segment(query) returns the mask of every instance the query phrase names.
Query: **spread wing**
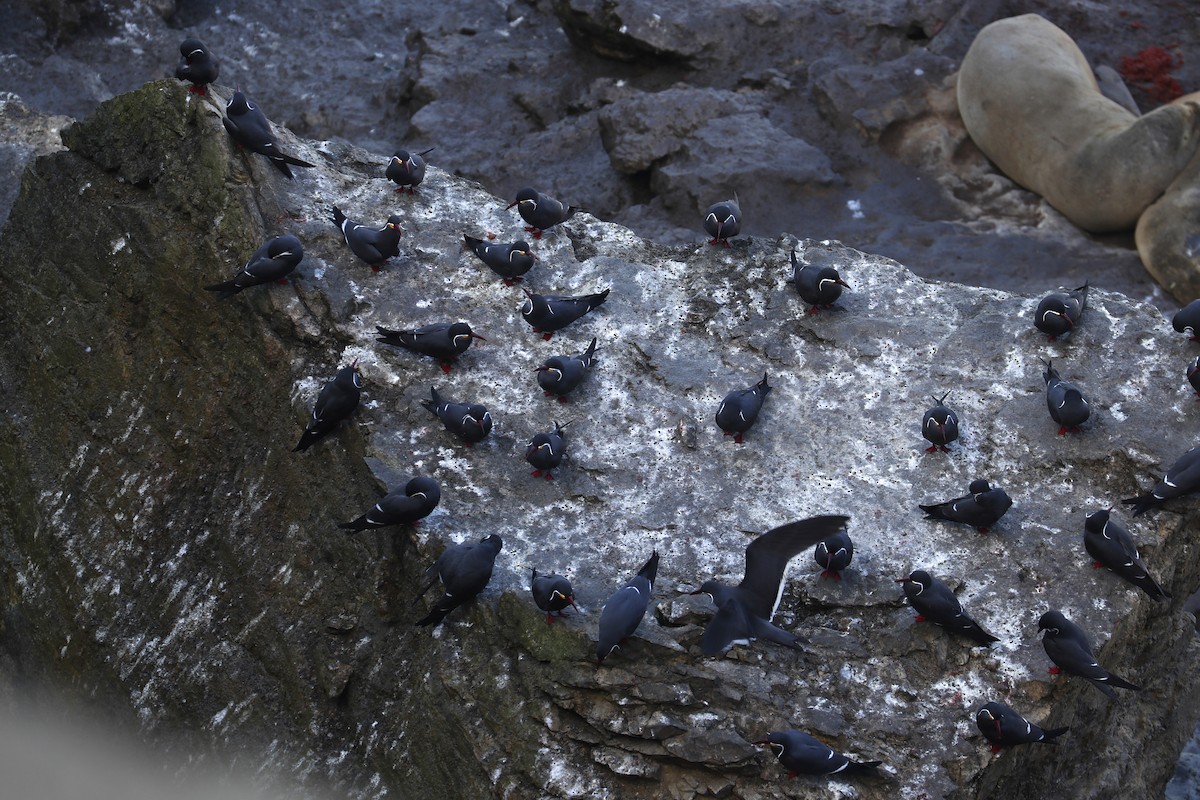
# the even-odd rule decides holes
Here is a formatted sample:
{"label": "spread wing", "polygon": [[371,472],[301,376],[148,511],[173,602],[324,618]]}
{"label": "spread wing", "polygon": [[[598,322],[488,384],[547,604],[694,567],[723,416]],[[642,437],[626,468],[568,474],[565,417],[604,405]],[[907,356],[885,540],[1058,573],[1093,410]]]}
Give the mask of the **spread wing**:
{"label": "spread wing", "polygon": [[841,515],[824,515],[793,522],[773,529],[755,539],[747,546],[745,575],[739,587],[748,612],[770,621],[782,595],[783,579],[788,563],[795,556],[833,535],[846,526],[850,517]]}

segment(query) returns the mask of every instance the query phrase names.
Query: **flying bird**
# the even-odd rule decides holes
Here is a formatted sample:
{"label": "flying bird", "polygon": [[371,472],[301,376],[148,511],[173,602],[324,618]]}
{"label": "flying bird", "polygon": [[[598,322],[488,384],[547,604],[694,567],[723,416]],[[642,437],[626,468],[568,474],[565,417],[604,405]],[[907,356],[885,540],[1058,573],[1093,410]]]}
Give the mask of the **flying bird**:
{"label": "flying bird", "polygon": [[330,381],[324,384],[318,395],[305,430],[293,451],[304,451],[329,433],[343,420],[349,417],[358,408],[363,383],[357,368],[357,358],[351,365],[341,368]]}
{"label": "flying bird", "polygon": [[298,265],[304,256],[304,248],[298,239],[291,235],[275,236],[257,249],[246,263],[232,279],[221,283],[205,286],[205,290],[217,293],[217,299],[225,299],[247,288],[272,282],[286,283],[285,279]]}
{"label": "flying bird", "polygon": [[985,631],[976,621],[966,614],[954,593],[950,588],[924,570],[914,570],[906,577],[895,579],[903,584],[903,591],[910,604],[918,613],[917,622],[929,621],[945,628],[950,632],[968,637],[978,644],[986,646],[1000,640]]}
{"label": "flying bird", "polygon": [[1057,665],[1049,670],[1053,674],[1065,673],[1087,679],[1107,696],[1115,700],[1117,695],[1112,686],[1141,691],[1139,687],[1109,672],[1096,661],[1090,641],[1081,628],[1069,620],[1059,610],[1050,610],[1043,614],[1038,621],[1038,630],[1045,632],[1042,640],[1047,656]]}
{"label": "flying bird", "polygon": [[644,616],[648,606],[657,572],[659,556],[656,550],[636,574],[620,589],[610,597],[602,609],[598,626],[597,651],[597,664],[601,664],[627,638],[634,633]]}
{"label": "flying bird", "polygon": [[402,489],[393,490],[361,516],[349,522],[339,524],[338,527],[354,532],[401,524],[414,524],[426,517],[434,510],[440,501],[440,486],[430,477],[418,476],[409,480]]}
{"label": "flying bird", "polygon": [[444,592],[425,617],[416,622],[418,626],[438,625],[454,609],[473,599],[484,590],[491,578],[495,560],[503,545],[502,537],[490,533],[477,543],[467,543],[450,546],[424,573],[430,580],[417,596],[418,601],[440,579]]}
{"label": "flying bird", "polygon": [[263,112],[238,89],[229,100],[226,107],[226,115],[222,121],[229,135],[239,146],[267,157],[285,177],[292,180],[293,174],[289,165],[314,168],[313,164],[282,152],[279,148],[269,122]]}

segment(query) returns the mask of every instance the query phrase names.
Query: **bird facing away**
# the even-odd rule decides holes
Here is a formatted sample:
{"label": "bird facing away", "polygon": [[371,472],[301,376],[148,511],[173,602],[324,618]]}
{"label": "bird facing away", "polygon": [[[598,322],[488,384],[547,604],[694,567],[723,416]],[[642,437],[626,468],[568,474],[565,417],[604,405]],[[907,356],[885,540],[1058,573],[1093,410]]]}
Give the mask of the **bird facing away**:
{"label": "bird facing away", "polygon": [[304,451],[329,433],[344,419],[350,416],[358,407],[363,385],[361,377],[357,370],[357,358],[351,365],[340,369],[331,380],[324,384],[318,395],[305,430],[294,451]]}
{"label": "bird facing away", "polygon": [[409,480],[401,490],[393,490],[361,516],[349,522],[338,524],[339,528],[354,532],[400,524],[415,524],[433,511],[440,501],[440,486],[430,477],[417,476]]}
{"label": "bird facing away", "polygon": [[806,313],[814,314],[823,309],[829,309],[841,295],[843,288],[850,288],[834,267],[804,264],[797,259],[796,251],[793,249],[790,256],[793,274],[790,280],[800,297],[808,306]]}
{"label": "bird facing away", "polygon": [[733,436],[735,444],[743,444],[743,436],[754,424],[766,397],[773,387],[768,384],[768,376],[765,372],[763,379],[752,387],[733,391],[726,395],[718,407],[715,419],[724,436]]}
{"label": "bird facing away", "polygon": [[536,259],[530,250],[529,244],[523,240],[510,243],[489,242],[464,234],[464,244],[475,256],[500,277],[505,285],[511,286],[524,280],[524,275],[532,268]]}
{"label": "bird facing away", "polygon": [[1071,383],[1062,379],[1059,374],[1052,366],[1052,361],[1043,361],[1045,368],[1043,376],[1045,382],[1047,406],[1051,417],[1060,426],[1058,432],[1060,436],[1070,432],[1080,432],[1080,427],[1090,416],[1090,405],[1078,387]]}
{"label": "bird facing away", "polygon": [[735,193],[734,198],[713,204],[706,210],[703,225],[705,230],[712,238],[707,242],[711,245],[723,244],[726,248],[730,247],[728,239],[737,236],[741,229],[742,221],[742,214],[739,202]]}
{"label": "bird facing away", "polygon": [[1197,340],[1197,333],[1200,329],[1200,299],[1192,301],[1174,314],[1172,318],[1172,328],[1179,333],[1187,333],[1192,340]]}
{"label": "bird facing away", "polygon": [[1053,744],[1053,740],[1068,731],[1068,727],[1044,729],[1032,723],[1006,704],[993,701],[987,703],[976,712],[975,720],[977,727],[990,744],[993,753],[1000,752],[1003,747],[1038,742]]}
{"label": "bird facing away", "polygon": [[190,82],[189,92],[202,96],[207,95],[207,86],[215,82],[219,76],[219,62],[198,39],[190,38],[180,44],[180,57],[175,72],[175,78]]}
{"label": "bird facing away", "polygon": [[232,279],[224,282],[203,287],[205,290],[217,293],[217,299],[225,299],[247,288],[272,282],[286,283],[286,277],[298,266],[304,255],[304,249],[300,241],[293,235],[280,235],[272,238],[256,250],[246,263]]}
{"label": "bird facing away", "polygon": [[969,485],[967,495],[939,503],[918,506],[926,513],[928,519],[935,519],[963,523],[977,528],[980,533],[987,533],[1013,504],[1011,498],[999,487],[992,488],[987,480],[977,479]]}
{"label": "bird facing away", "polygon": [[342,232],[345,241],[354,254],[369,265],[374,272],[379,272],[383,264],[399,254],[399,241],[404,232],[399,215],[392,215],[380,229],[373,229],[361,223],[348,219],[336,205],[331,210],[331,219]]}
{"label": "bird facing away", "polygon": [[603,607],[598,624],[597,651],[597,664],[602,664],[607,657],[620,646],[621,642],[634,633],[644,616],[651,596],[659,562],[659,555],[656,550],[636,574],[620,589],[611,596]]}
{"label": "bird facing away", "polygon": [[531,474],[535,477],[544,477],[546,481],[553,480],[552,470],[559,466],[565,454],[566,444],[562,426],[555,422],[553,431],[535,433],[526,447],[525,460],[535,468]]}
{"label": "bird facing away", "polygon": [[430,148],[419,153],[410,154],[407,150],[400,150],[390,160],[385,172],[387,179],[397,184],[396,193],[401,193],[406,190],[411,196],[416,193],[416,188],[424,179],[426,172],[426,164],[423,157],[436,148]]}
{"label": "bird facing away", "polygon": [[782,597],[786,569],[791,559],[819,542],[826,540],[845,527],[850,517],[839,515],[825,515],[800,520],[777,527],[755,538],[745,549],[745,569],[743,578],[737,586],[728,586],[715,579],[706,580],[693,594],[708,594],[718,608],[717,613],[708,623],[701,641],[701,651],[707,656],[723,652],[736,643],[747,644],[758,637],[797,649],[802,639],[773,625],[771,621]]}
{"label": "bird facing away", "polygon": [[847,531],[843,529],[832,536],[816,544],[814,551],[814,558],[818,565],[824,568],[819,577],[841,581],[841,571],[847,568],[853,559],[854,547],[851,539]]}
{"label": "bird facing away", "polygon": [[981,645],[987,646],[1000,639],[988,633],[974,620],[966,614],[953,591],[942,582],[923,570],[915,570],[906,577],[895,579],[902,583],[904,593],[910,604],[918,613],[917,622],[929,621],[945,628],[952,633],[964,636]]}
{"label": "bird facing away", "polygon": [[1065,673],[1087,679],[1107,696],[1113,699],[1117,696],[1112,686],[1141,691],[1139,687],[1109,672],[1096,661],[1090,641],[1081,628],[1069,620],[1059,610],[1050,610],[1043,614],[1038,621],[1038,631],[1045,631],[1042,641],[1047,655],[1057,666],[1050,668],[1051,674]]}
{"label": "bird facing away", "polygon": [[524,230],[529,233],[536,239],[540,239],[544,231],[571,218],[579,209],[575,206],[565,205],[556,199],[528,186],[518,191],[516,199],[507,206],[506,211],[516,205],[520,215],[527,224]]}
{"label": "bird facing away", "polygon": [[788,777],[793,778],[799,775],[869,774],[883,762],[878,761],[856,762],[841,753],[834,750],[809,734],[796,730],[769,733],[767,739],[753,742],[757,745],[768,745],[779,761],[788,771]]}
{"label": "bird facing away", "polygon": [[418,626],[437,625],[454,609],[475,598],[487,586],[492,574],[495,560],[503,545],[501,537],[490,533],[477,543],[467,543],[450,546],[424,573],[430,580],[417,596],[418,601],[440,579],[444,592],[425,617],[416,622]]}
{"label": "bird facing away", "polygon": [[1132,515],[1137,516],[1149,510],[1156,509],[1168,500],[1184,496],[1200,489],[1200,445],[1186,452],[1168,469],[1165,475],[1152,489],[1149,493],[1122,500],[1123,504],[1134,505]]}
{"label": "bird facing away", "polygon": [[546,614],[546,624],[552,624],[556,614],[561,617],[566,615],[565,610],[567,606],[571,606],[578,614],[580,609],[575,605],[573,589],[568,579],[563,576],[555,574],[539,574],[537,570],[533,568],[530,587],[531,593],[538,608]]}
{"label": "bird facing away", "polygon": [[926,449],[926,453],[934,453],[938,451],[949,452],[948,444],[958,439],[959,433],[959,420],[956,414],[944,404],[949,391],[940,398],[931,395],[934,405],[924,413],[922,424],[922,436],[932,444]]}
{"label": "bird facing away", "polygon": [[387,344],[404,348],[419,354],[429,356],[439,362],[442,370],[447,374],[451,372],[452,365],[459,356],[466,352],[474,339],[486,342],[485,338],[473,332],[469,324],[465,322],[439,323],[408,330],[395,330],[376,325],[377,341]]}
{"label": "bird facing away", "polygon": [[1093,560],[1095,568],[1107,568],[1129,583],[1143,591],[1154,600],[1169,600],[1172,596],[1162,588],[1149,573],[1145,563],[1141,560],[1137,547],[1127,529],[1116,520],[1111,518],[1111,509],[1100,509],[1087,514],[1085,518],[1084,547]]}
{"label": "bird facing away", "polygon": [[422,401],[422,406],[439,418],[447,430],[462,439],[466,446],[470,447],[486,438],[492,427],[492,420],[486,407],[477,403],[459,403],[447,401],[441,397],[435,388],[431,388],[431,399]]}
{"label": "bird facing away", "polygon": [[554,332],[564,328],[603,304],[609,295],[610,289],[606,289],[601,292],[582,296],[542,295],[523,289],[527,299],[519,311],[535,333],[541,333],[544,340],[549,340]]}
{"label": "bird facing away", "polygon": [[593,338],[584,353],[567,356],[552,356],[536,369],[538,384],[543,390],[545,396],[556,396],[560,403],[569,402],[567,395],[581,383],[585,375],[591,368],[597,348],[597,338]]}
{"label": "bird facing away", "polygon": [[235,143],[246,149],[266,156],[285,177],[292,180],[293,174],[289,165],[307,167],[315,167],[312,164],[282,152],[279,148],[275,136],[271,131],[270,124],[263,112],[255,105],[239,90],[229,100],[226,107],[226,115],[222,121],[225,128]]}
{"label": "bird facing away", "polygon": [[1034,324],[1037,329],[1048,336],[1050,341],[1055,341],[1057,337],[1065,337],[1073,331],[1086,306],[1089,286],[1086,284],[1073,290],[1053,292],[1042,299],[1035,312]]}

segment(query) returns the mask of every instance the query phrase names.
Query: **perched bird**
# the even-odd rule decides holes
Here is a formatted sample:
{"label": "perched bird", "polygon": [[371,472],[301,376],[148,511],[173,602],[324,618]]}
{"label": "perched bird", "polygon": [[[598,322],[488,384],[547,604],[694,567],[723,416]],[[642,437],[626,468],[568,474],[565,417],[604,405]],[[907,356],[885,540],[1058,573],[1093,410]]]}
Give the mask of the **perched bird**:
{"label": "perched bird", "polygon": [[1145,564],[1141,559],[1134,540],[1125,527],[1111,517],[1111,509],[1100,509],[1087,514],[1085,518],[1084,544],[1086,552],[1094,559],[1095,568],[1107,568],[1129,583],[1141,589],[1154,600],[1168,600],[1172,597],[1151,577]]}
{"label": "perched bird", "polygon": [[1067,381],[1063,380],[1053,367],[1051,361],[1042,361],[1045,365],[1043,376],[1045,382],[1047,406],[1051,417],[1060,426],[1058,432],[1061,437],[1068,432],[1080,432],[1080,427],[1090,416],[1090,407],[1079,388]]}
{"label": "perched bird", "polygon": [[439,362],[444,373],[449,373],[454,361],[469,348],[474,338],[486,342],[485,338],[473,332],[469,324],[464,322],[433,324],[410,330],[394,330],[377,325],[377,341],[391,345],[405,348],[422,355],[430,356]]}
{"label": "perched bird", "polygon": [[1003,747],[1036,742],[1053,743],[1053,739],[1069,731],[1068,727],[1044,729],[1030,722],[1012,708],[1003,703],[993,701],[987,703],[976,712],[975,721],[979,730],[990,743],[992,752],[1000,752]]}
{"label": "perched bird", "polygon": [[546,614],[546,624],[552,624],[555,616],[565,616],[565,608],[569,605],[579,612],[574,600],[574,593],[571,585],[567,578],[556,574],[540,574],[533,568],[530,589],[537,607]]}
{"label": "perched bird", "polygon": [[814,558],[817,564],[823,568],[820,577],[841,580],[841,571],[847,568],[851,562],[854,552],[854,547],[847,530],[843,529],[833,535],[817,543],[814,550]]}
{"label": "perched bird", "polygon": [[1045,632],[1042,640],[1045,651],[1056,666],[1049,669],[1051,674],[1065,673],[1085,678],[1109,697],[1115,699],[1116,693],[1111,686],[1140,691],[1139,687],[1109,672],[1099,664],[1095,658],[1091,644],[1083,630],[1069,620],[1059,610],[1050,610],[1043,614],[1038,621],[1038,630]]}
{"label": "perched bird", "polygon": [[757,745],[769,745],[779,761],[788,771],[788,777],[793,778],[799,775],[830,775],[842,773],[848,775],[869,773],[883,762],[878,761],[856,762],[829,747],[809,734],[796,730],[769,733],[767,739],[753,742]]}
{"label": "perched bird", "polygon": [[399,241],[404,232],[399,214],[390,216],[384,226],[377,230],[348,219],[337,206],[333,206],[331,218],[336,226],[342,231],[345,241],[354,254],[371,266],[372,270],[378,273],[383,264],[399,254]]}
{"label": "perched bird", "polygon": [[255,251],[246,263],[232,279],[221,283],[205,286],[204,290],[216,292],[218,299],[225,299],[247,288],[276,281],[286,283],[285,279],[298,265],[304,256],[304,248],[298,239],[291,235],[275,236]]}
{"label": "perched bird", "polygon": [[510,243],[499,243],[489,242],[463,234],[465,247],[475,254],[484,264],[501,277],[504,284],[510,286],[518,282],[523,282],[523,277],[532,267],[536,259],[530,251],[528,243],[523,240]]}
{"label": "perched bird", "polygon": [[910,604],[918,613],[917,621],[930,621],[945,628],[952,633],[963,635],[982,645],[988,645],[1000,639],[988,633],[974,620],[966,614],[954,593],[949,587],[923,570],[915,570],[906,577],[895,579],[903,584],[903,591]]}
{"label": "perched bird", "polygon": [[991,487],[987,480],[977,479],[969,485],[967,495],[939,503],[919,506],[927,515],[926,519],[936,519],[964,523],[977,528],[980,533],[986,533],[1004,514],[1013,503],[1003,489]]}
{"label": "perched bird", "polygon": [[492,427],[492,420],[488,411],[483,405],[475,403],[457,403],[444,400],[435,388],[431,388],[431,400],[423,400],[421,405],[439,418],[449,432],[461,438],[468,447],[486,438]]}
{"label": "perched bird", "polygon": [[440,579],[444,592],[425,617],[416,622],[418,626],[437,625],[454,609],[473,599],[482,592],[490,580],[495,560],[503,545],[501,537],[490,533],[477,543],[465,543],[449,547],[442,554],[424,573],[429,581],[417,596],[418,601]]}
{"label": "perched bird", "polygon": [[361,516],[349,522],[338,524],[339,528],[346,529],[354,532],[400,524],[414,524],[429,515],[439,503],[441,494],[439,485],[431,478],[419,476],[409,480],[401,490],[393,490]]}
{"label": "perched bird", "polygon": [[1165,501],[1189,494],[1200,489],[1200,445],[1186,452],[1168,469],[1163,479],[1157,483],[1149,493],[1122,500],[1124,504],[1134,505],[1133,516],[1137,516],[1147,511],[1161,506]]}
{"label": "perched bird", "polygon": [[206,95],[208,85],[214,83],[219,75],[219,62],[198,39],[188,38],[179,47],[181,55],[174,74],[177,79],[190,82],[189,92],[202,96]]}
{"label": "perched bird", "polygon": [[846,526],[850,517],[838,515],[824,515],[793,522],[773,529],[755,538],[745,549],[745,575],[737,586],[728,586],[714,579],[707,580],[693,594],[708,594],[718,608],[717,614],[707,623],[701,643],[701,650],[706,656],[721,653],[734,644],[747,644],[758,637],[797,649],[802,638],[772,625],[771,621],[782,597],[785,571],[791,559],[818,542],[824,541]]}
{"label": "perched bird", "polygon": [[294,177],[289,165],[305,167],[314,167],[314,165],[280,151],[268,120],[261,110],[246,98],[239,89],[229,100],[226,107],[226,115],[222,121],[225,128],[235,143],[244,148],[266,156],[289,180]]}
{"label": "perched bird", "polygon": [[703,224],[706,232],[713,237],[708,243],[712,245],[724,244],[726,248],[730,247],[728,239],[735,236],[740,232],[742,221],[742,214],[739,202],[735,193],[734,198],[716,203],[709,207],[706,211]]}
{"label": "perched bird", "polygon": [[507,206],[506,211],[516,205],[520,215],[527,224],[525,228],[535,239],[540,239],[544,231],[567,220],[579,210],[577,206],[565,206],[561,202],[530,187],[526,187],[517,192],[516,199]]}
{"label": "perched bird", "polygon": [[659,562],[659,556],[656,550],[635,576],[609,598],[602,610],[598,625],[597,652],[597,663],[601,664],[619,646],[622,641],[634,633],[644,616],[651,596]]}
{"label": "perched bird", "polygon": [[609,295],[610,288],[598,293],[581,296],[539,295],[523,289],[527,299],[519,311],[535,333],[542,333],[545,340],[549,340],[554,332],[565,327],[603,304]]}
{"label": "perched bird", "polygon": [[1036,309],[1034,323],[1036,328],[1047,335],[1052,342],[1059,336],[1066,336],[1072,332],[1086,306],[1089,286],[1087,282],[1082,286],[1070,291],[1056,291],[1043,298]]}
{"label": "perched bird", "polygon": [[959,433],[959,420],[956,414],[945,405],[945,400],[950,392],[946,392],[940,399],[935,396],[930,396],[935,405],[925,412],[922,423],[922,436],[932,444],[926,449],[926,453],[933,453],[938,451],[949,452],[948,444],[958,439]]}
{"label": "perched bird", "polygon": [[525,460],[536,469],[531,473],[535,478],[544,476],[545,480],[553,480],[552,470],[558,467],[565,453],[566,444],[562,426],[555,422],[553,431],[541,432],[534,435],[528,443],[525,453]]}
{"label": "perched bird", "polygon": [[850,288],[834,267],[803,264],[797,259],[796,251],[792,250],[791,257],[793,272],[791,282],[802,299],[809,307],[806,312],[812,314],[823,308],[829,309],[841,295],[843,288]]}
{"label": "perched bird", "polygon": [[1187,367],[1186,374],[1187,378],[1190,384],[1197,394],[1197,400],[1200,401],[1200,355]]}
{"label": "perched bird", "polygon": [[597,340],[594,336],[584,353],[567,356],[553,356],[535,369],[539,386],[543,389],[545,396],[557,396],[559,402],[568,402],[567,395],[581,383],[586,372],[591,368],[597,346]]}
{"label": "perched bird", "polygon": [[325,383],[319,393],[305,430],[293,451],[303,451],[333,430],[340,421],[350,416],[358,408],[363,382],[356,368],[357,359],[349,366],[341,368],[331,380]]}
{"label": "perched bird", "polygon": [[407,189],[409,195],[414,195],[417,186],[423,181],[426,171],[426,164],[423,157],[436,148],[430,148],[419,153],[411,154],[405,150],[398,151],[389,162],[385,172],[386,178],[397,184],[396,193],[401,193]]}
{"label": "perched bird", "polygon": [[726,395],[718,407],[715,418],[717,425],[722,429],[724,436],[734,436],[734,443],[743,444],[743,436],[754,424],[766,397],[773,387],[768,384],[768,377],[765,372],[763,379],[752,387],[733,391]]}
{"label": "perched bird", "polygon": [[1188,333],[1192,340],[1197,340],[1197,333],[1200,329],[1200,299],[1192,301],[1174,314],[1172,320],[1172,326],[1175,331],[1182,333]]}

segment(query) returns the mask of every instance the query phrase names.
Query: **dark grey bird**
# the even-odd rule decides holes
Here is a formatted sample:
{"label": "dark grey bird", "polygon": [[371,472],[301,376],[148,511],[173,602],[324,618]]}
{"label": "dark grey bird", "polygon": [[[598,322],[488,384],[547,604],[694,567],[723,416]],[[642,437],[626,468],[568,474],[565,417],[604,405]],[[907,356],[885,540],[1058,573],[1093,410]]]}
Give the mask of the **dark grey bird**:
{"label": "dark grey bird", "polygon": [[1036,328],[1047,335],[1050,341],[1054,341],[1057,337],[1066,336],[1072,332],[1086,306],[1089,286],[1086,282],[1084,285],[1073,290],[1056,291],[1043,298],[1036,309],[1034,323]]}
{"label": "dark grey bird", "polygon": [[656,550],[635,576],[609,598],[602,610],[598,625],[597,652],[597,663],[601,664],[628,637],[634,633],[644,616],[651,596],[659,562],[659,555]]}
{"label": "dark grey bird", "polygon": [[945,628],[952,633],[964,636],[981,645],[987,646],[1000,639],[988,633],[974,620],[966,614],[954,593],[948,586],[924,570],[914,570],[906,577],[895,579],[902,583],[904,593],[910,604],[918,613],[917,622],[929,621]]}
{"label": "dark grey bird", "polygon": [[462,439],[468,448],[487,437],[493,425],[489,412],[483,405],[476,403],[460,403],[447,401],[441,397],[435,388],[431,388],[431,400],[423,400],[421,405],[439,418],[447,430]]}
{"label": "dark grey bird", "polygon": [[733,436],[736,444],[743,444],[743,435],[754,425],[766,397],[773,388],[768,383],[768,376],[765,372],[763,379],[752,387],[730,392],[724,397],[717,410],[715,419],[724,436]]}
{"label": "dark grey bird", "polygon": [[936,519],[962,523],[976,527],[980,533],[986,533],[1004,514],[1012,504],[1011,498],[1000,487],[991,487],[987,480],[977,479],[968,486],[969,494],[943,502],[919,506],[927,515],[926,519]]}
{"label": "dark grey bird", "polygon": [[552,624],[556,615],[561,617],[565,615],[566,606],[571,606],[578,614],[579,610],[575,604],[573,588],[566,577],[555,574],[539,574],[537,570],[533,568],[530,589],[537,607],[546,614],[546,624]]}
{"label": "dark grey bird", "polygon": [[767,739],[753,742],[757,745],[768,745],[783,767],[788,770],[788,777],[793,778],[799,775],[869,774],[883,762],[877,761],[855,762],[843,754],[834,750],[809,734],[796,730],[769,733]]}
{"label": "dark grey bird", "polygon": [[1135,506],[1132,515],[1136,516],[1160,506],[1168,500],[1184,496],[1200,489],[1200,445],[1186,452],[1168,469],[1163,479],[1156,484],[1149,493],[1122,500],[1122,503]]}
{"label": "dark grey bird", "polygon": [[231,138],[241,147],[266,156],[289,180],[294,177],[289,165],[314,168],[313,164],[282,152],[279,148],[269,122],[263,112],[238,89],[229,100],[226,107],[226,115],[222,121]]}
{"label": "dark grey bird", "polygon": [[324,384],[318,395],[305,430],[293,451],[303,451],[332,431],[341,421],[349,417],[358,407],[363,384],[361,377],[356,368],[357,358],[351,365],[340,369],[331,380]]}
{"label": "dark grey bird", "polygon": [[559,466],[565,454],[566,444],[562,426],[555,422],[553,431],[536,433],[531,439],[527,445],[525,453],[525,460],[535,468],[531,474],[535,477],[544,477],[546,481],[553,480],[552,470]]}
{"label": "dark grey bird", "polygon": [[536,259],[526,241],[522,240],[510,243],[499,243],[486,241],[464,234],[465,247],[472,252],[487,266],[500,277],[505,285],[511,286],[524,280],[524,275],[532,268]]}
{"label": "dark grey bird", "polygon": [[597,340],[594,336],[584,353],[566,356],[553,356],[535,369],[539,386],[543,389],[545,396],[556,396],[559,402],[569,402],[566,396],[580,384],[592,365],[597,347]]}
{"label": "dark grey bird", "polygon": [[556,199],[529,187],[525,187],[518,192],[514,201],[507,206],[506,211],[516,205],[520,215],[527,224],[525,228],[535,239],[540,239],[544,231],[571,218],[580,208],[573,206],[565,205]]}
{"label": "dark grey bird", "polygon": [[693,594],[707,594],[718,608],[717,613],[708,623],[701,641],[701,650],[706,656],[725,652],[734,644],[746,644],[760,638],[797,649],[802,638],[773,625],[771,621],[782,597],[785,572],[791,559],[819,542],[826,540],[848,524],[849,517],[840,515],[824,515],[793,522],[775,528],[757,537],[746,547],[744,576],[738,586],[728,586],[715,579],[706,580]]}
{"label": "dark grey bird", "polygon": [[1197,394],[1197,401],[1200,401],[1200,355],[1186,368],[1186,376],[1190,384]]}
{"label": "dark grey bird", "polygon": [[303,246],[294,235],[280,235],[272,238],[255,251],[246,263],[232,279],[221,283],[205,286],[205,290],[217,293],[217,299],[225,299],[247,288],[272,282],[286,283],[285,278],[298,266],[304,255]]}
{"label": "dark grey bird", "polygon": [[712,237],[708,243],[712,245],[723,244],[726,248],[731,247],[728,240],[740,233],[742,222],[742,214],[736,192],[734,198],[713,204],[706,210],[703,224],[706,232]]}
{"label": "dark grey bird", "polygon": [[216,82],[219,76],[219,62],[199,39],[189,38],[180,44],[180,57],[175,72],[176,79],[190,82],[189,92],[202,96],[207,95],[207,86]]}
{"label": "dark grey bird", "polygon": [[934,453],[938,451],[949,452],[948,444],[959,439],[959,420],[956,414],[944,404],[949,391],[940,398],[931,395],[934,405],[924,413],[922,424],[922,436],[932,444],[926,449],[926,453]]}
{"label": "dark grey bird", "polygon": [[1154,600],[1169,600],[1172,596],[1162,588],[1149,573],[1146,565],[1142,560],[1135,542],[1126,528],[1111,516],[1111,509],[1100,509],[1087,514],[1085,518],[1084,547],[1093,560],[1095,568],[1106,568],[1143,591]]}
{"label": "dark grey bird", "polygon": [[399,215],[391,215],[381,229],[373,229],[366,225],[348,219],[336,205],[331,208],[331,218],[335,225],[342,231],[345,241],[353,253],[368,264],[374,272],[379,272],[383,264],[399,254],[399,242],[404,232]]}
{"label": "dark grey bird", "polygon": [[410,195],[414,195],[416,188],[424,179],[426,172],[426,164],[423,157],[436,148],[430,148],[418,153],[410,153],[406,150],[399,150],[390,160],[385,172],[387,179],[397,184],[396,193],[401,193],[406,190]]}
{"label": "dark grey bird", "polygon": [[1047,405],[1051,418],[1060,425],[1058,433],[1061,436],[1069,432],[1080,432],[1080,427],[1090,416],[1090,405],[1077,386],[1061,378],[1058,372],[1052,366],[1052,361],[1043,361],[1045,368],[1043,374],[1045,384]]}
{"label": "dark grey bird", "polygon": [[834,267],[803,264],[798,260],[794,249],[790,255],[793,274],[790,280],[800,297],[808,306],[807,313],[814,314],[823,309],[831,308],[834,302],[841,296],[843,288],[850,288]]}
{"label": "dark grey bird", "polygon": [[1197,332],[1200,332],[1200,299],[1192,301],[1174,314],[1172,318],[1172,326],[1175,331],[1182,333],[1187,333],[1192,340],[1197,340]]}
{"label": "dark grey bird", "polygon": [[1089,639],[1081,628],[1069,620],[1059,610],[1050,610],[1043,614],[1038,621],[1038,630],[1045,632],[1042,640],[1047,656],[1057,665],[1049,669],[1051,674],[1065,673],[1087,679],[1110,698],[1117,698],[1112,686],[1141,691],[1139,687],[1109,672],[1097,662]]}
{"label": "dark grey bird", "polygon": [[854,552],[854,546],[847,530],[843,529],[828,538],[817,543],[814,549],[814,561],[824,569],[820,574],[820,578],[829,578],[841,581],[841,571],[847,568],[852,560]]}
{"label": "dark grey bird", "polygon": [[469,324],[465,322],[432,324],[409,330],[396,330],[377,325],[377,341],[410,350],[419,354],[429,356],[439,362],[443,372],[448,374],[457,358],[467,351],[474,339],[486,342],[485,338],[473,332]]}
{"label": "dark grey bird", "polygon": [[987,703],[976,712],[975,720],[977,727],[990,744],[993,753],[999,752],[1006,746],[1042,742],[1052,744],[1054,739],[1069,731],[1068,727],[1044,729],[1032,723],[1006,704],[994,701]]}
{"label": "dark grey bird", "polygon": [[542,295],[522,289],[527,298],[519,311],[535,333],[541,333],[544,340],[549,340],[554,332],[567,326],[603,304],[609,295],[610,289],[606,289],[601,292],[582,296]]}
{"label": "dark grey bird", "polygon": [[409,480],[402,489],[393,490],[361,516],[349,522],[338,524],[339,528],[357,532],[362,530],[371,529],[400,524],[415,524],[433,511],[440,501],[440,486],[431,478],[419,476]]}
{"label": "dark grey bird", "polygon": [[495,560],[503,545],[501,537],[491,533],[476,543],[467,543],[451,546],[426,570],[425,575],[430,580],[416,597],[418,601],[440,579],[444,592],[425,617],[417,621],[418,626],[438,625],[454,609],[473,599],[482,592],[490,580],[494,567]]}

